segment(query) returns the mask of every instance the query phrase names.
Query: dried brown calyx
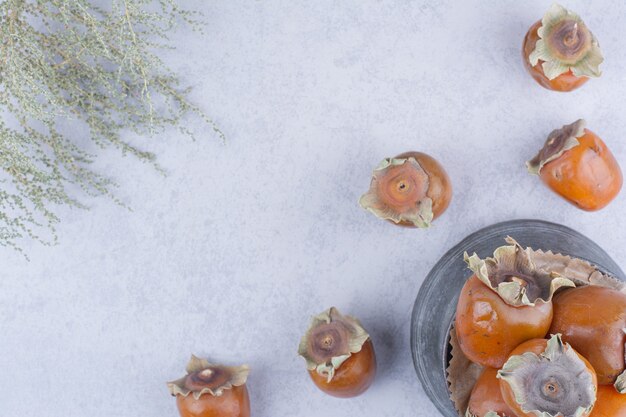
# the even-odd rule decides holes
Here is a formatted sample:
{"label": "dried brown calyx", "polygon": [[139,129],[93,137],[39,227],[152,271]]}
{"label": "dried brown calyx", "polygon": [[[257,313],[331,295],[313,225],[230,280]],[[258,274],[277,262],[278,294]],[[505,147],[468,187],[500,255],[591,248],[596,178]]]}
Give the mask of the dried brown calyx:
{"label": "dried brown calyx", "polygon": [[551,251],[531,250],[533,261],[537,268],[556,273],[569,279],[574,282],[576,286],[595,285],[610,288],[621,292],[626,293],[626,283],[621,280],[601,271],[595,266],[581,259],[561,254],[555,253]]}
{"label": "dried brown calyx", "polygon": [[417,227],[426,228],[430,226],[434,216],[433,211],[433,200],[427,196],[429,185],[429,177],[427,173],[414,157],[407,158],[386,158],[374,169],[369,191],[362,196],[359,201],[360,205],[382,219],[390,220],[396,223],[408,223]]}
{"label": "dried brown calyx", "polygon": [[[481,417],[509,417],[507,416],[502,416],[496,412],[490,411],[485,414]],[[468,409],[465,414],[465,417],[480,417],[473,414],[472,414]]]}
{"label": "dried brown calyx", "polygon": [[180,395],[185,397],[192,393],[196,400],[203,394],[209,394],[215,396],[221,396],[224,391],[236,386],[240,386],[245,384],[249,373],[249,368],[245,365],[237,367],[230,367],[212,364],[205,360],[192,355],[186,369],[187,375],[177,380],[167,383],[170,393],[174,396]]}
{"label": "dried brown calyx", "polygon": [[512,237],[507,237],[506,241],[509,245],[499,247],[495,250],[492,258],[480,259],[476,253],[470,256],[465,252],[465,260],[468,266],[483,283],[499,294],[506,303],[513,306],[535,305],[537,301],[549,302],[557,290],[562,287],[575,287],[575,283],[571,280],[562,276],[556,272],[538,268],[533,259],[534,254],[531,248],[523,249]]}
{"label": "dried brown calyx", "polygon": [[460,347],[454,326],[452,326],[450,333],[450,360],[446,372],[446,379],[449,385],[450,397],[457,411],[461,414],[468,409],[468,405],[472,390],[484,368],[480,365],[473,362],[465,356]]}
{"label": "dried brown calyx", "polygon": [[520,355],[511,356],[498,373],[498,377],[507,382],[516,400],[523,412],[541,417],[576,417],[587,416],[595,404],[597,391],[592,372],[578,354],[568,344],[564,344],[560,335],[554,335],[548,340],[545,350],[540,354],[526,352]]}
{"label": "dried brown calyx", "polygon": [[546,141],[544,146],[534,158],[527,162],[528,171],[533,174],[538,175],[543,167],[548,163],[559,158],[564,153],[580,144],[578,138],[582,137],[585,133],[585,129],[586,123],[582,118],[573,123],[562,127],[551,132]]}
{"label": "dried brown calyx", "polygon": [[616,390],[621,394],[626,394],[626,371],[624,371],[617,379],[614,385]]}
{"label": "dried brown calyx", "polygon": [[323,376],[330,382],[334,376],[336,371],[352,354],[360,352],[364,343],[369,339],[369,335],[363,328],[357,319],[349,316],[344,316],[333,306],[328,310],[312,318],[311,325],[301,340],[298,352],[306,361],[308,370],[314,371]]}
{"label": "dried brown calyx", "polygon": [[547,78],[551,80],[571,70],[575,76],[598,77],[602,74],[599,67],[604,60],[597,40],[578,15],[557,4],[553,4],[543,18],[541,26],[538,30],[539,39],[536,44],[535,48],[528,58],[530,63],[534,66],[541,61],[543,71]]}

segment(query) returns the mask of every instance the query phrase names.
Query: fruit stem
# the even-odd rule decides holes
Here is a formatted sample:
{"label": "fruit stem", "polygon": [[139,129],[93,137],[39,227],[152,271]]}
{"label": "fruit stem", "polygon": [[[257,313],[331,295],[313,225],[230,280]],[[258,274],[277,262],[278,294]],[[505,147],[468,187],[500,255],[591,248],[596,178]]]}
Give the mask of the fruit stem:
{"label": "fruit stem", "polygon": [[332,337],[328,336],[326,336],[322,341],[323,345],[328,348],[332,347],[333,341]]}
{"label": "fruit stem", "polygon": [[579,27],[577,22],[576,22],[571,32],[566,36],[564,40],[564,44],[568,47],[570,47],[574,45],[578,42],[578,29]]}
{"label": "fruit stem", "polygon": [[199,376],[203,379],[207,380],[211,378],[213,376],[214,372],[212,369],[203,369],[199,374]]}

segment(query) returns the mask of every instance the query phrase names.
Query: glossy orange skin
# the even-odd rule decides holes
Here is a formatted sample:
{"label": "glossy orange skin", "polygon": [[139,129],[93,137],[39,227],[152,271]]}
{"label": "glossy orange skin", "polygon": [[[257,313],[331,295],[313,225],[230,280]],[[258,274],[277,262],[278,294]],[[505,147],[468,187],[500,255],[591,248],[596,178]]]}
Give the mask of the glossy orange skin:
{"label": "glossy orange skin", "polygon": [[[518,404],[516,400],[513,392],[509,384],[504,380],[500,379],[500,386],[502,395],[505,402],[515,413],[519,417],[536,417],[535,413],[525,413]],[[535,339],[525,342],[513,350],[510,356],[521,355],[527,352],[530,352],[539,355],[545,351],[548,341],[545,339]],[[583,356],[574,350],[580,359],[585,363],[586,367],[592,375],[593,383],[597,389],[597,381],[596,374],[593,367],[591,365]],[[589,416],[589,413],[585,413],[580,417],[585,417]]]}
{"label": "glossy orange skin", "polygon": [[537,32],[543,23],[539,20],[530,28],[525,37],[522,50],[523,56],[523,61],[526,69],[537,82],[542,86],[550,90],[562,92],[568,92],[577,89],[588,81],[589,77],[578,77],[573,74],[571,70],[566,73],[560,75],[551,81],[544,73],[542,66],[543,61],[540,60],[535,66],[532,66],[529,60],[529,56],[534,50],[539,37]]}
{"label": "glossy orange skin", "polygon": [[509,406],[505,403],[501,393],[500,383],[497,377],[498,369],[486,368],[477,381],[472,391],[468,405],[468,409],[473,416],[482,417],[490,411],[497,412],[499,416],[510,417],[515,417],[514,413]]}
{"label": "glossy orange skin", "polygon": [[371,385],[375,378],[377,366],[373,344],[369,338],[363,345],[361,351],[353,354],[336,370],[333,378],[329,383],[324,376],[320,375],[314,370],[309,372],[312,380],[318,388],[329,395],[341,398],[346,398],[355,397],[366,391]]}
{"label": "glossy orange skin", "polygon": [[542,338],[547,334],[552,318],[552,304],[539,302],[534,306],[513,307],[505,303],[498,294],[485,285],[474,275],[465,284],[462,290],[457,307],[455,323],[455,328],[460,346],[465,355],[472,361],[493,368],[501,368],[506,361],[511,351],[521,343],[531,339]]}
{"label": "glossy orange skin", "polygon": [[581,144],[567,151],[557,159],[546,164],[541,170],[539,176],[548,187],[574,205],[586,211],[596,211],[608,205],[620,192],[623,182],[623,178],[620,166],[613,155],[602,140],[592,132],[586,129],[584,135],[578,139]]}
{"label": "glossy orange skin", "polygon": [[250,404],[248,392],[246,386],[243,385],[224,390],[222,396],[214,396],[210,394],[203,394],[197,401],[191,394],[187,396],[177,395],[177,404],[179,411],[181,417],[250,417]]}
{"label": "glossy orange skin", "polygon": [[626,336],[622,330],[626,325],[626,294],[607,288],[596,286],[587,286],[565,291],[559,294],[553,299],[554,309],[554,316],[550,332],[552,334],[560,333],[564,341],[572,345],[576,350],[590,361],[597,373],[598,379],[601,385],[613,384],[618,376],[625,370],[625,348]]}
{"label": "glossy orange skin", "polygon": [[[419,152],[407,152],[394,157],[398,159],[404,159],[412,157],[415,159],[429,176],[429,186],[426,195],[433,201],[433,221],[443,214],[448,207],[452,198],[452,185],[449,176],[441,164],[436,160],[427,154]],[[416,227],[413,223],[405,221],[399,223],[391,222],[400,226],[411,227]]]}
{"label": "glossy orange skin", "polygon": [[626,417],[626,394],[621,394],[617,392],[613,386],[599,386],[598,388],[596,405],[589,417]]}

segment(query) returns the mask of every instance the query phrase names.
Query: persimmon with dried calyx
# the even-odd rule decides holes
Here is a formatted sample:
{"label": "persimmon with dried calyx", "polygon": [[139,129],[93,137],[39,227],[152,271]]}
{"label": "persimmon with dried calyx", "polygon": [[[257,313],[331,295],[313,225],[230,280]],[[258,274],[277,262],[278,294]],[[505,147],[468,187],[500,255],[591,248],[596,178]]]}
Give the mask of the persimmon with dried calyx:
{"label": "persimmon with dried calyx", "polygon": [[230,367],[212,364],[205,359],[198,358],[192,355],[191,359],[187,367],[187,375],[167,384],[171,394],[176,397],[178,409],[181,417],[250,417],[250,403],[246,383],[249,371],[248,366]]}
{"label": "persimmon with dried calyx", "polygon": [[535,267],[532,250],[523,248],[511,238],[507,238],[508,245],[497,248],[492,258],[481,259],[475,254],[470,257],[466,252],[465,260],[474,274],[466,283],[461,292],[456,311],[455,328],[461,350],[472,361],[488,367],[499,368],[503,365],[512,350],[527,340],[544,337],[550,327],[553,311],[551,299],[558,288],[575,286],[572,281],[556,274],[546,272]]}
{"label": "persimmon with dried calyx", "polygon": [[485,368],[473,388],[470,396],[469,403],[466,413],[466,417],[515,417],[515,413],[511,409],[504,401],[501,392],[500,383],[497,377],[498,370],[493,368]]}
{"label": "persimmon with dried calyx", "polygon": [[455,328],[461,349],[469,359],[484,366],[499,368],[505,362],[508,355],[516,346],[526,340],[546,336],[552,316],[552,307],[550,303],[539,302],[534,306],[512,306],[503,301],[501,297],[482,282],[476,276],[472,276],[463,287],[457,308],[456,323]]}
{"label": "persimmon with dried calyx", "polygon": [[578,88],[588,81],[589,77],[599,77],[601,73],[599,66],[604,60],[597,40],[579,16],[555,3],[548,11],[543,18],[531,27],[525,37],[522,50],[524,65],[533,78],[542,86],[551,90],[565,92]]}
{"label": "persimmon with dried calyx", "polygon": [[538,175],[545,184],[555,192],[574,205],[584,210],[591,211],[599,210],[609,204],[619,193],[622,187],[623,178],[620,166],[611,152],[606,145],[597,135],[585,128],[585,120],[580,120],[553,131],[549,136],[544,146],[534,158],[526,163],[530,173]]}
{"label": "persimmon with dried calyx", "polygon": [[358,396],[367,390],[374,380],[377,367],[374,349],[369,335],[363,328],[359,321],[353,317],[341,315],[337,309],[333,307],[314,317],[308,330],[301,340],[298,351],[299,355],[305,359],[310,376],[316,386],[324,392],[335,397],[345,398]]}
{"label": "persimmon with dried calyx", "polygon": [[596,402],[597,382],[595,371],[589,362],[573,348],[564,342],[559,335],[554,335],[549,339],[535,339],[525,342],[516,348],[498,373],[503,398],[507,405],[520,417],[588,417]]}
{"label": "persimmon with dried calyx", "polygon": [[609,288],[597,286],[586,286],[562,292],[554,298],[554,316],[550,332],[562,334],[563,340],[570,344],[580,353],[588,359],[597,373],[599,384],[603,385],[614,384],[625,369],[625,351],[626,335],[623,330],[626,326],[626,293]]}
{"label": "persimmon with dried calyx", "polygon": [[596,405],[589,417],[626,417],[626,395],[618,393],[613,386],[599,386],[598,388]]}
{"label": "persimmon with dried calyx", "polygon": [[408,152],[393,158],[386,158],[374,169],[369,191],[360,198],[360,205],[382,219],[390,221],[397,225],[421,228],[426,228],[447,209],[452,197],[452,188],[450,180],[444,168],[433,158],[423,153],[417,152]]}

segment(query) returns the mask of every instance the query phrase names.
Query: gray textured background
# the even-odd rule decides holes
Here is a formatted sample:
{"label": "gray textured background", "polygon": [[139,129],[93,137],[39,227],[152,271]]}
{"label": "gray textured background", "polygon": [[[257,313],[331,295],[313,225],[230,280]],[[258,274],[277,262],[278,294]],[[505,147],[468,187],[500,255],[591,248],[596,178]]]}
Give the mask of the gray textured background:
{"label": "gray textured background", "polygon": [[[131,213],[106,200],[88,201],[92,211],[61,210],[60,244],[53,248],[29,245],[30,264],[11,251],[2,251],[3,265],[0,283],[0,417],[175,416],[175,401],[168,396],[164,381],[180,376],[191,352],[228,363],[249,363],[252,369],[249,383],[254,416],[437,416],[418,383],[410,358],[409,323],[413,300],[426,273],[449,247],[471,232],[495,222],[516,218],[546,219],[574,227],[597,241],[619,262],[626,257],[624,195],[601,213],[583,213],[557,198],[524,171],[524,161],[535,152],[551,129],[583,116],[623,163],[626,159],[624,101],[626,94],[626,4],[622,1],[568,1],[566,5],[579,12],[598,37],[605,53],[604,76],[572,94],[557,94],[541,89],[523,70],[519,51],[525,31],[550,6],[550,1],[184,1],[206,13],[206,34],[199,35],[183,30],[176,34],[177,49],[166,53],[167,60],[194,89],[191,97],[216,120],[229,139],[223,146],[207,129],[195,143],[177,134],[137,143],[156,152],[170,175],[164,179],[148,167],[110,151],[98,165],[122,184],[118,195],[135,210]],[[376,346],[381,371],[375,384],[363,397],[344,401],[323,396],[310,382],[295,349],[311,315],[331,305],[361,318]],[[446,166],[456,189],[448,212],[428,231],[407,230],[382,222],[357,207],[358,196],[367,189],[371,169],[384,157],[415,149],[430,153]],[[191,129],[204,129],[197,121],[189,120]]]}

